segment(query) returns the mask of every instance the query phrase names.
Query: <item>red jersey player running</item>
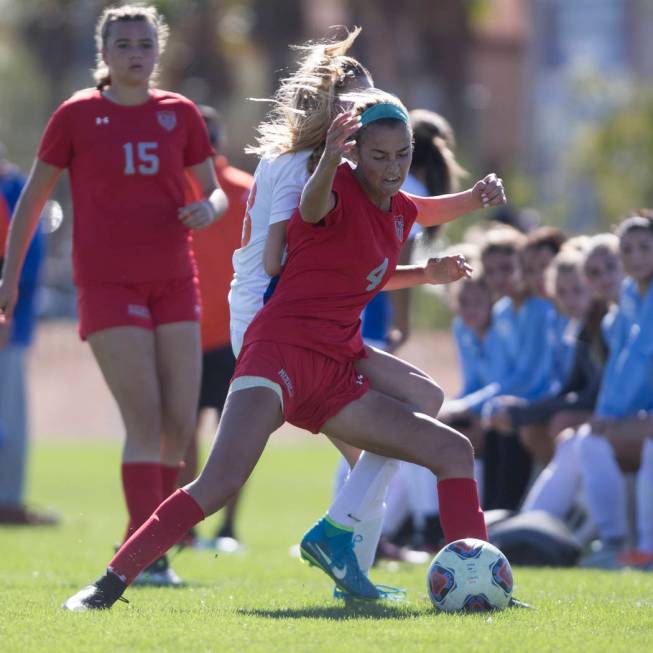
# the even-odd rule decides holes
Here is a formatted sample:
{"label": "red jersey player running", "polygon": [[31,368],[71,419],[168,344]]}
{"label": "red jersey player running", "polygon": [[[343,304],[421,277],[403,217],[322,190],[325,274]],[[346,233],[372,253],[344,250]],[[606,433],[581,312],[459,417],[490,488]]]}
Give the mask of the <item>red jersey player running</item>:
{"label": "red jersey player running", "polygon": [[[76,93],[56,110],[47,126],[35,162],[12,221],[0,294],[0,321],[11,318],[16,299],[20,268],[42,207],[64,167],[69,170],[74,206],[73,243],[74,278],[78,291],[79,330],[82,339],[87,340],[121,412],[126,434],[122,465],[122,481],[129,517],[125,540],[140,527],[162,500],[175,489],[179,465],[195,427],[201,364],[197,283],[190,245],[190,229],[207,227],[221,214],[227,203],[217,184],[207,132],[197,108],[183,96],[150,88],[150,81],[167,36],[167,27],[153,7],[125,6],[107,9],[99,19],[96,34],[98,54],[97,87]],[[178,580],[163,558],[140,579],[153,584],[178,584]],[[184,170],[194,176],[204,199],[184,205]]]}
{"label": "red jersey player running", "polygon": [[[428,466],[437,476],[443,527],[449,541],[464,537],[488,538],[473,475],[473,449],[467,437],[383,393],[369,388],[366,378],[355,369],[354,362],[365,355],[358,318],[364,305],[384,287],[399,287],[424,283],[428,273],[426,268],[410,267],[393,276],[401,247],[418,213],[413,202],[399,191],[411,163],[412,137],[405,108],[393,95],[370,91],[354,116],[347,112],[337,117],[328,131],[324,153],[304,190],[298,212],[293,215],[288,228],[288,259],[275,294],[249,327],[211,454],[198,479],[169,497],[113,557],[104,576],[66,601],[64,608],[76,611],[109,608],[145,566],[168,550],[195,524],[224,505],[248,478],[272,434],[285,420],[314,432],[320,431],[362,449]],[[336,583],[358,568],[351,541],[342,549],[335,575]],[[306,552],[325,544],[309,536],[301,544]],[[340,162],[344,153],[357,159],[356,169]],[[355,145],[348,141],[357,132]]]}

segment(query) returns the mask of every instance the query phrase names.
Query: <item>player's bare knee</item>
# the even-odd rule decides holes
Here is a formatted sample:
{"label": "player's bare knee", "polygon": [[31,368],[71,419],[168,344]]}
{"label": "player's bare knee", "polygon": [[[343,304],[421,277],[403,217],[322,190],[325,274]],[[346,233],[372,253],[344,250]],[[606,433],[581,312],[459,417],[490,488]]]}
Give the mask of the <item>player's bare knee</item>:
{"label": "player's bare knee", "polygon": [[474,466],[474,449],[472,443],[465,435],[455,432],[450,432],[444,445],[440,447],[438,458],[434,472],[438,476],[473,476]]}
{"label": "player's bare knee", "polygon": [[184,446],[190,441],[194,434],[196,426],[196,420],[181,416],[168,415],[164,417],[162,430],[164,439],[171,444],[176,443]]}

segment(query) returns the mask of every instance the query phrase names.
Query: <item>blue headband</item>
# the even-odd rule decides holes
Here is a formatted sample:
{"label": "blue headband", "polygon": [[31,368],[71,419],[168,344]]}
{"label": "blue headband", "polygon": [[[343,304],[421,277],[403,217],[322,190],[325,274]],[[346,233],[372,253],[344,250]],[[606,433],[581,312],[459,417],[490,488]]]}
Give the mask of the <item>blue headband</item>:
{"label": "blue headband", "polygon": [[387,118],[396,119],[406,124],[408,123],[408,115],[403,109],[396,105],[391,103],[378,103],[365,110],[361,115],[361,127],[364,127],[369,124],[376,121]]}

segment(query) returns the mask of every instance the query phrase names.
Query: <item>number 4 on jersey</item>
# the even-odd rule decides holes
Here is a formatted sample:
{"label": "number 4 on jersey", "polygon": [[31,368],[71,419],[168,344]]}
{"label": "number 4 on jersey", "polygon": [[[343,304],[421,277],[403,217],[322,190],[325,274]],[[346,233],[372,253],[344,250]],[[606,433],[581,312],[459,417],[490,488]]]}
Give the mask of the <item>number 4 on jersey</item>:
{"label": "number 4 on jersey", "polygon": [[389,263],[387,256],[382,263],[371,271],[366,278],[371,283],[367,286],[366,291],[371,291],[375,289],[381,282],[384,275],[387,270]]}
{"label": "number 4 on jersey", "polygon": [[142,142],[136,143],[136,150],[138,165],[135,165],[134,148],[134,144],[130,142],[123,145],[125,156],[125,160],[124,175],[132,175],[137,172],[143,175],[153,175],[157,173],[159,169],[159,157],[152,152],[157,149],[159,143],[153,142]]}

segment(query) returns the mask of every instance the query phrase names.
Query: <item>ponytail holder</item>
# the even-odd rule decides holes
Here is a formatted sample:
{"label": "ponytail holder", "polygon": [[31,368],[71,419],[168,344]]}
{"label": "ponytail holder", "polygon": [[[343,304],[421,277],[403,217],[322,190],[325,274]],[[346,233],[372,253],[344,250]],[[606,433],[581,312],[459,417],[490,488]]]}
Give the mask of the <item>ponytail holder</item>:
{"label": "ponytail holder", "polygon": [[391,103],[379,103],[367,108],[361,115],[360,120],[361,128],[373,122],[386,118],[396,119],[406,124],[408,123],[408,114],[400,107]]}

